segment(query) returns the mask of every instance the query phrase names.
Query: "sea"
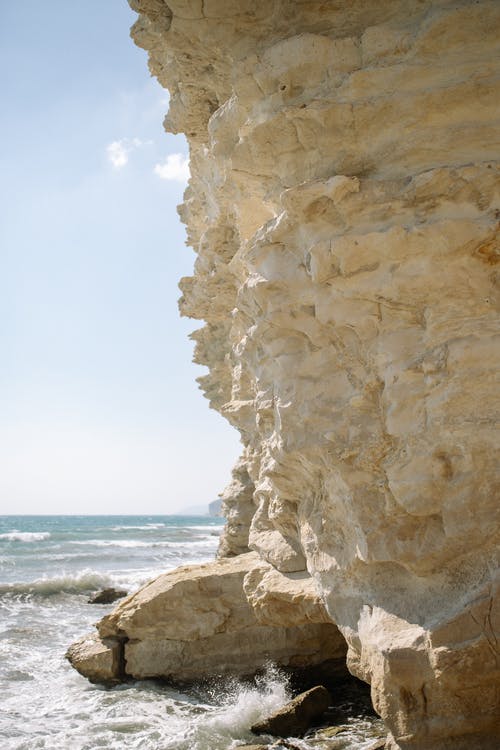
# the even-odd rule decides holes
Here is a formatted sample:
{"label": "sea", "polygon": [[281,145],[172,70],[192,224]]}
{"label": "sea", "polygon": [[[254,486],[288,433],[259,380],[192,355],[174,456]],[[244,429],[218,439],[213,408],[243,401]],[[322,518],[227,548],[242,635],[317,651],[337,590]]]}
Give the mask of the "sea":
{"label": "sea", "polygon": [[[71,668],[64,655],[70,643],[93,630],[94,623],[116,606],[89,604],[89,595],[109,586],[133,592],[154,576],[183,565],[209,561],[215,557],[223,519],[206,516],[71,516],[0,516],[0,750],[133,750],[234,750],[240,745],[257,741],[249,729],[252,724],[283,705],[291,696],[288,678],[272,665],[251,683],[232,679],[213,681],[184,691],[154,680],[132,681],[111,688],[93,685]],[[379,721],[369,710],[347,696],[336,708],[343,723],[339,734],[325,744],[315,738],[293,739],[292,746],[304,750],[365,750],[383,731]]]}

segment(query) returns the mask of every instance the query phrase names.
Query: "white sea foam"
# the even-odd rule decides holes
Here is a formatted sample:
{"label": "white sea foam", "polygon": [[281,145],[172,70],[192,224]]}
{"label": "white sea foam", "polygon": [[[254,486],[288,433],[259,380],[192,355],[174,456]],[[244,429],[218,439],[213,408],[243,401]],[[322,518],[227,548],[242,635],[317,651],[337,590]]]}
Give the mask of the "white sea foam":
{"label": "white sea foam", "polygon": [[144,530],[148,531],[162,528],[166,527],[166,523],[149,523],[144,525],[121,525],[110,527],[110,530],[114,532],[133,530]]}
{"label": "white sea foam", "polygon": [[210,536],[207,536],[206,538],[195,540],[197,541],[175,542],[170,542],[166,543],[166,546],[181,549],[201,548],[205,548],[209,547],[215,549],[217,546],[218,538]]}
{"label": "white sea foam", "polygon": [[48,532],[20,532],[16,530],[6,533],[0,534],[0,540],[24,542],[28,543],[33,542],[42,541],[50,538],[51,534]]}
{"label": "white sea foam", "polygon": [[108,547],[131,548],[181,548],[190,549],[193,547],[200,547],[215,546],[216,539],[209,536],[202,540],[180,542],[168,541],[153,541],[131,540],[98,540],[94,539],[86,540],[72,541],[72,545],[101,547],[104,548]]}
{"label": "white sea foam", "polygon": [[219,525],[192,525],[184,527],[186,529],[199,531],[203,531],[208,533],[212,531],[222,532],[224,528],[225,524]]}
{"label": "white sea foam", "polygon": [[137,540],[101,540],[92,539],[88,540],[71,541],[73,545],[84,546],[90,546],[106,548],[109,547],[132,548],[145,548],[155,546],[163,546],[167,543],[155,543]]}

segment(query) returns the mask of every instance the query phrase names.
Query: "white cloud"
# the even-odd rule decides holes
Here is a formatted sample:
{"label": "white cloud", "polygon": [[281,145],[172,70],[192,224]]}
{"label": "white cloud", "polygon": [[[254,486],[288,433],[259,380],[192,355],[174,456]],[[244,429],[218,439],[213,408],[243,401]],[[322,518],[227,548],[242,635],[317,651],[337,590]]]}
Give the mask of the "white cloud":
{"label": "white cloud", "polygon": [[187,182],[190,176],[189,163],[189,159],[180,153],[174,153],[167,156],[163,164],[155,164],[154,173],[158,175],[161,179],[178,181],[183,183]]}
{"label": "white cloud", "polygon": [[120,168],[126,165],[128,161],[128,150],[125,146],[123,141],[114,141],[107,146],[107,153],[108,159],[115,168]]}
{"label": "white cloud", "polygon": [[119,169],[125,166],[128,162],[130,152],[145,145],[152,143],[150,141],[144,142],[137,138],[128,139],[128,137],[120,140],[114,141],[108,145],[106,149],[108,160],[110,161],[114,168]]}

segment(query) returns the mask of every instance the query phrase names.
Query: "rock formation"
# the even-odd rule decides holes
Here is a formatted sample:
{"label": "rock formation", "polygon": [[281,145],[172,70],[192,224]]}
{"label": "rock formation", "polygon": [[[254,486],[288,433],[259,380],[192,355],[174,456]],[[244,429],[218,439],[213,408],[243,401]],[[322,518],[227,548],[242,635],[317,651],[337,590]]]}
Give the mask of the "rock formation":
{"label": "rock formation", "polygon": [[486,750],[498,747],[500,707],[498,560],[498,473],[496,455],[498,316],[498,198],[500,4],[495,0],[166,0],[130,0],[139,16],[132,32],[135,42],[149,51],[150,70],[171,93],[167,130],[186,133],[190,146],[192,177],[180,212],[198,256],[193,277],[182,280],[181,313],[206,322],[194,335],[196,360],[210,369],[199,382],[210,403],[240,431],[244,452],[225,496],[228,527],[220,547],[224,556],[255,550],[271,567],[247,580],[248,598],[266,621],[285,620],[291,593],[287,584],[271,590],[274,573],[312,575],[329,614],[349,643],[349,670],[371,684],[373,704],[389,727],[391,747],[407,750]]}
{"label": "rock formation", "polygon": [[255,552],[239,556],[200,565],[184,566],[156,578],[128,597],[98,623],[98,634],[85,637],[69,648],[67,657],[75,668],[94,682],[111,683],[130,677],[141,679],[155,677],[178,682],[191,682],[221,675],[250,676],[270,662],[295,670],[316,667],[335,677],[345,671],[346,642],[329,618],[310,582],[302,575],[291,580],[276,571],[272,574],[277,588],[276,597],[290,602],[288,618],[267,616],[265,603],[252,608],[244,591],[248,586],[249,594],[259,600],[258,586],[271,571]]}

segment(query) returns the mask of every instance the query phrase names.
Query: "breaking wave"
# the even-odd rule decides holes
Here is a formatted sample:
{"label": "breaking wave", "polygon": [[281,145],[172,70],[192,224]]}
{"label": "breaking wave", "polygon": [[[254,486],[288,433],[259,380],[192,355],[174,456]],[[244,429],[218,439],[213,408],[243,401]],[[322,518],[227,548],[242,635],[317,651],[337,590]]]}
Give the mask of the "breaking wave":
{"label": "breaking wave", "polygon": [[229,747],[235,747],[238,740],[256,741],[250,730],[251,725],[284,705],[290,697],[288,680],[284,674],[271,665],[262,677],[256,679],[254,683],[244,684],[236,680],[214,681],[213,688],[208,696],[209,702],[191,706],[196,712],[186,714],[187,705],[169,705],[167,711],[166,730],[163,739],[163,750],[224,750]]}
{"label": "breaking wave", "polygon": [[17,582],[9,584],[0,584],[0,597],[11,596],[31,596],[48,597],[60,594],[72,594],[89,593],[98,589],[113,585],[113,581],[109,576],[98,573],[94,571],[85,570],[76,575],[62,575],[58,577],[48,578],[42,578],[27,582]]}
{"label": "breaking wave", "polygon": [[20,532],[15,530],[7,533],[0,534],[0,540],[13,541],[24,542],[26,543],[42,541],[50,538],[51,534],[48,532]]}

